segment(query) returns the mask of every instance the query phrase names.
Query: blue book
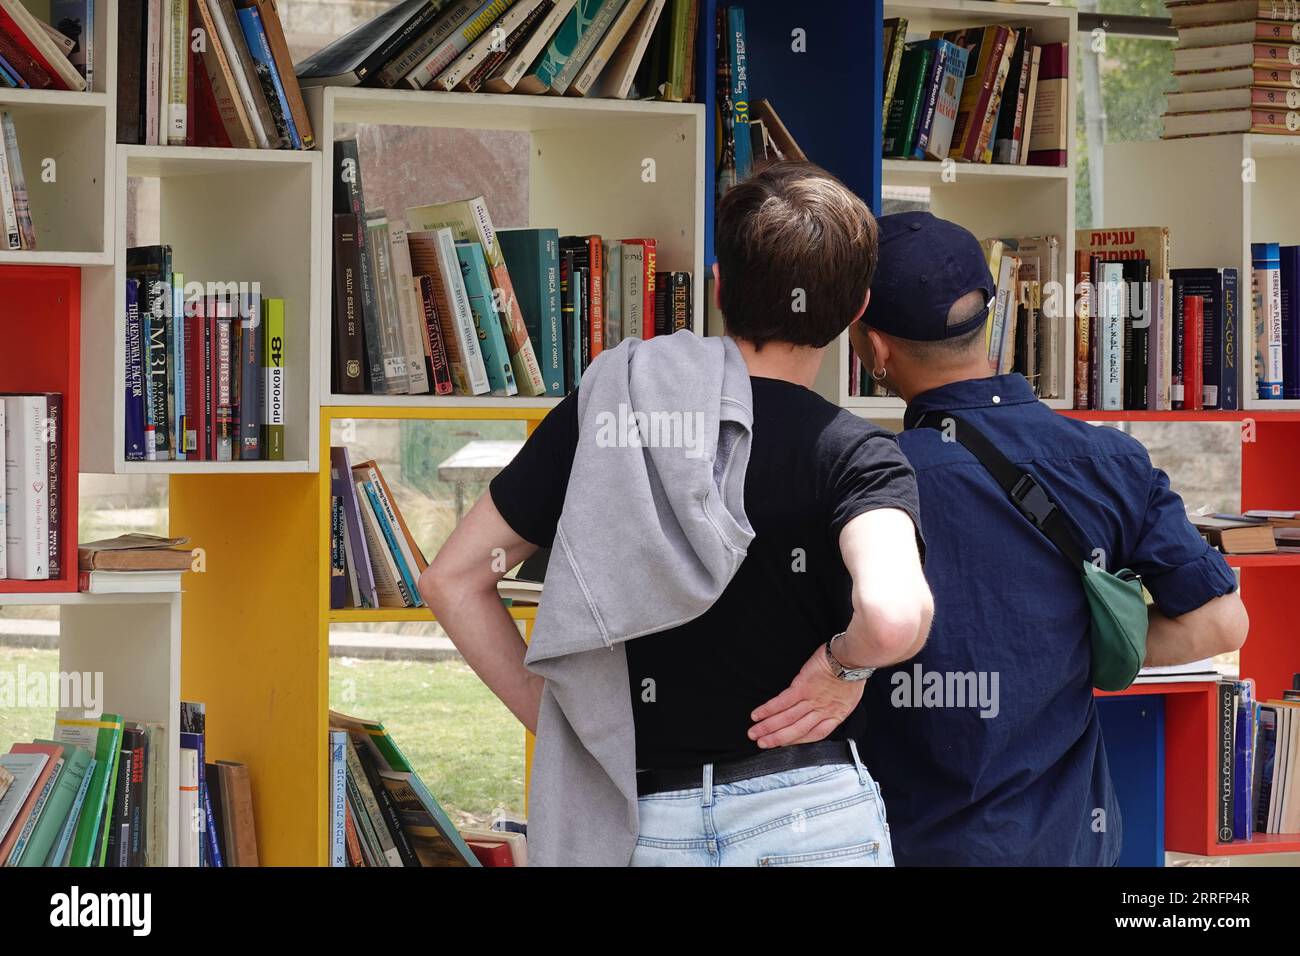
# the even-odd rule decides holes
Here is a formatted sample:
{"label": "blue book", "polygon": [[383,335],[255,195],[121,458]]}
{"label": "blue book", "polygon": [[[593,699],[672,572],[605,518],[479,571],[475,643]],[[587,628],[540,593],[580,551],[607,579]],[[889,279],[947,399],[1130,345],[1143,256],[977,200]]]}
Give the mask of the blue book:
{"label": "blue book", "polygon": [[1282,332],[1283,396],[1288,399],[1300,399],[1300,246],[1280,246],[1280,292]]}
{"label": "blue book", "polygon": [[1255,709],[1253,695],[1253,683],[1248,680],[1236,682],[1237,691],[1234,750],[1233,840],[1249,840],[1253,835],[1253,756],[1254,738],[1253,729]]}
{"label": "blue book", "polygon": [[1238,410],[1240,406],[1240,354],[1239,337],[1241,328],[1240,321],[1240,299],[1238,269],[1225,267],[1222,271],[1223,319],[1221,340],[1222,354],[1222,370],[1219,395],[1219,409],[1224,410]]}
{"label": "blue book", "polygon": [[171,384],[171,397],[169,403],[173,409],[170,423],[172,444],[175,460],[186,460],[185,348],[184,298],[183,277],[175,273],[172,289],[173,297],[168,336],[169,350],[168,358],[170,365],[168,378]]}
{"label": "blue book", "polygon": [[547,395],[553,397],[564,396],[564,354],[561,318],[559,267],[559,232],[555,229],[512,229],[497,231],[496,236],[513,282],[521,312],[540,365]]}
{"label": "blue book", "polygon": [[479,243],[463,241],[454,244],[485,364],[492,396],[513,396],[518,394],[500,314],[497,309],[493,293],[493,288],[482,247]]}
{"label": "blue book", "polygon": [[258,77],[265,89],[269,83],[270,89],[266,90],[268,102],[278,126],[282,124],[287,131],[294,149],[303,149],[303,142],[294,122],[282,81],[278,71],[258,9],[254,6],[240,7],[237,12],[248,50],[253,60]]}
{"label": "blue book", "polygon": [[946,40],[936,38],[917,42],[911,45],[932,51],[932,56],[923,90],[923,103],[910,155],[917,159],[925,159],[936,119],[940,95],[949,74],[960,68],[960,77],[964,78],[964,74],[967,54],[965,50]]}
{"label": "blue book", "polygon": [[1255,761],[1254,793],[1256,798],[1254,829],[1262,833],[1269,832],[1270,801],[1275,775],[1277,732],[1277,708],[1271,705],[1258,704],[1256,717],[1257,731]]}
{"label": "blue book", "polygon": [[139,309],[139,279],[126,279],[126,306],[125,405],[125,461],[146,461],[145,417],[147,402],[148,377],[145,373],[144,346],[144,321]]}
{"label": "blue book", "polygon": [[13,68],[9,61],[0,55],[0,80],[6,86],[12,88],[30,88],[29,84],[23,79],[16,69]]}
{"label": "blue book", "polygon": [[726,47],[730,61],[732,108],[733,112],[735,165],[737,182],[746,178],[752,173],[752,145],[748,127],[750,121],[748,71],[744,9],[733,4],[726,9],[728,35]]}
{"label": "blue book", "polygon": [[405,598],[410,602],[410,606],[421,606],[423,602],[417,589],[415,577],[406,562],[396,536],[397,530],[389,523],[384,506],[372,482],[367,481],[362,484],[395,565],[398,569]]}
{"label": "blue book", "polygon": [[1252,332],[1255,344],[1255,370],[1258,398],[1262,400],[1282,399],[1284,391],[1282,317],[1281,312],[1280,247],[1278,243],[1251,243],[1254,325]]}

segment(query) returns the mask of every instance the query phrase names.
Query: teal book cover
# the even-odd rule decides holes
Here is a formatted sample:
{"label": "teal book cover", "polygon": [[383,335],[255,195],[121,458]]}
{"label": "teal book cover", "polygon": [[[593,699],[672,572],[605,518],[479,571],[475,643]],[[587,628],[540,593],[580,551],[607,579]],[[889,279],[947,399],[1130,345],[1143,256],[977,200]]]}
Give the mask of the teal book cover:
{"label": "teal book cover", "polygon": [[564,396],[564,364],[559,281],[559,232],[555,229],[513,229],[498,231],[496,236],[513,282],[521,312],[540,365],[547,395],[553,397]]}
{"label": "teal book cover", "polygon": [[529,71],[545,89],[549,89],[557,78],[561,76],[583,37],[597,20],[606,5],[618,5],[618,0],[577,0],[575,6],[565,18],[551,40]]}
{"label": "teal book cover", "polygon": [[455,246],[488,377],[492,396],[512,396],[518,393],[500,317],[493,296],[493,290],[482,246],[476,242],[457,242]]}

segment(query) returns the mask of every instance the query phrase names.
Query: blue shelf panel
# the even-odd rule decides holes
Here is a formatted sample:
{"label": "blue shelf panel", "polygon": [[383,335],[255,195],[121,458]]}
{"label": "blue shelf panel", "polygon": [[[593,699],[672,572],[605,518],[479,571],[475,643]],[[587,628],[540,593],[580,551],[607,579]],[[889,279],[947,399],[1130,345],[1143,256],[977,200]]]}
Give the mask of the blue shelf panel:
{"label": "blue shelf panel", "polygon": [[1097,700],[1107,761],[1121,811],[1123,843],[1118,865],[1137,867],[1163,866],[1165,851],[1165,722],[1164,697],[1155,693],[1148,695],[1106,697]]}
{"label": "blue shelf panel", "polygon": [[[750,100],[767,99],[811,161],[839,177],[878,214],[880,207],[883,0],[852,2],[845,0],[747,0],[739,5],[745,10]],[[718,0],[706,0],[701,5],[697,54],[697,97],[707,108],[706,157],[710,166],[706,188],[705,267],[715,262],[713,248],[715,177],[711,165],[716,154],[715,26]],[[804,52],[795,52],[795,31],[802,31]]]}

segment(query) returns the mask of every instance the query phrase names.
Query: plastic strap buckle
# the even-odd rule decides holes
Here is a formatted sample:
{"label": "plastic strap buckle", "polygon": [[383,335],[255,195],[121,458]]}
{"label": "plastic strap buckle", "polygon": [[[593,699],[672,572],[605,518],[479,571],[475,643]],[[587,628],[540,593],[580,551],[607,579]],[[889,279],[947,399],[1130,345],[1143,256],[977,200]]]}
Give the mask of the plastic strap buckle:
{"label": "plastic strap buckle", "polygon": [[1021,512],[1041,530],[1044,528],[1045,522],[1058,510],[1043,488],[1028,474],[1021,477],[1012,490],[1010,497],[1012,501]]}

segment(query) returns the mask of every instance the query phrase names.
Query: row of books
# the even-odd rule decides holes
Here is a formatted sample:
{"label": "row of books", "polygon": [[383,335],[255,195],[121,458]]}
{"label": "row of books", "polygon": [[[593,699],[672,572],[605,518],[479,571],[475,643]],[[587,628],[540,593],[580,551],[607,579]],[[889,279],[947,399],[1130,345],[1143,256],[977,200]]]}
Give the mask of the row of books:
{"label": "row of books", "polygon": [[0,579],[31,580],[57,579],[63,575],[61,529],[63,518],[62,481],[63,429],[63,395],[56,393],[18,395],[0,395],[0,460],[5,465],[0,473]]}
{"label": "row of books", "polygon": [[750,73],[744,12],[742,6],[720,6],[716,11],[715,36],[716,58],[715,81],[716,91],[715,126],[718,131],[716,174],[716,193],[718,198],[737,182],[746,178],[766,162],[785,160],[807,161],[807,157],[778,115],[768,99],[753,97],[749,82]]}
{"label": "row of books", "polygon": [[170,245],[131,247],[127,253],[125,365],[125,458],[129,461],[223,461],[284,460],[285,443],[285,300],[263,296],[254,282],[209,285],[186,283],[183,274],[174,271]]}
{"label": "row of books", "polygon": [[1293,2],[1265,0],[1168,0],[1167,7],[1179,38],[1172,57],[1176,90],[1167,93],[1167,109],[1163,119],[1163,137],[1170,138],[1244,132],[1292,135],[1300,130],[1300,8]]}
{"label": "row of books", "polygon": [[330,781],[329,842],[331,867],[400,867],[479,866],[482,853],[485,865],[524,865],[523,836],[507,831],[459,832],[382,723],[348,716],[331,710],[329,717],[328,749]]}
{"label": "row of books", "polygon": [[1281,700],[1257,701],[1253,680],[1221,681],[1216,684],[1218,707],[1216,750],[1218,767],[1216,830],[1219,844],[1252,839],[1255,833],[1276,834],[1300,834],[1300,674],[1293,689],[1285,690]]}
{"label": "row of books", "polygon": [[[984,239],[981,243],[994,281],[995,293],[985,330],[985,339],[990,367],[995,374],[1020,373],[1028,380],[1040,398],[1053,399],[1062,397],[1062,371],[1059,360],[1062,339],[1063,317],[1051,311],[1052,289],[1059,289],[1062,281],[1060,238],[1054,235]],[[890,397],[891,392],[883,385],[872,379],[856,355],[850,355],[849,394],[853,396]]]}
{"label": "row of books", "polygon": [[226,761],[205,764],[205,706],[197,702],[180,703],[180,760],[178,793],[169,793],[167,735],[164,723],[130,721],[112,712],[89,716],[85,711],[65,708],[57,711],[52,738],[14,744],[0,759],[0,865],[28,867],[53,866],[167,866],[169,808],[179,802],[179,850],[181,866],[258,865],[249,772],[243,764]]}
{"label": "row of books", "polygon": [[1189,514],[1189,520],[1210,544],[1225,554],[1241,554],[1300,553],[1300,511],[1276,510],[1251,510],[1240,514]]}
{"label": "row of books", "polygon": [[165,538],[146,534],[134,533],[97,541],[80,543],[78,547],[78,591],[90,593],[152,593],[180,592],[181,574],[195,568],[194,549],[186,548],[189,538]]}
{"label": "row of books", "polygon": [[933,32],[928,39],[907,42],[908,19],[899,17],[884,21],[883,157],[1024,165],[1066,166],[1069,136],[1067,113],[1069,74],[1069,44],[1061,42],[1034,45],[1031,28],[994,25]]}
{"label": "row of books", "polygon": [[45,5],[49,12],[49,22],[38,17],[20,0],[0,0],[0,87],[27,89],[83,91],[93,83],[95,65],[94,48],[94,0],[52,0]]}
{"label": "row of books", "polygon": [[378,208],[366,208],[355,139],[336,143],[339,169],[335,198],[332,388],[339,394],[438,394],[561,397],[573,390],[590,360],[625,337],[645,338],[694,327],[692,283],[690,273],[657,271],[657,242],[652,238],[606,240],[598,235],[561,237],[556,229],[496,230],[484,197],[409,208],[401,220]]}
{"label": "row of books", "polygon": [[700,0],[404,0],[298,64],[297,73],[302,85],[356,85],[423,90],[539,94],[690,101],[694,95],[694,38]]}
{"label": "row of books", "polygon": [[118,21],[118,85],[117,140],[122,144],[310,149],[315,141],[274,0],[122,0]]}
{"label": "row of books", "polygon": [[3,238],[0,247],[9,250],[31,250],[37,248],[36,237],[25,176],[20,155],[16,128],[10,111],[0,110],[0,210]]}

